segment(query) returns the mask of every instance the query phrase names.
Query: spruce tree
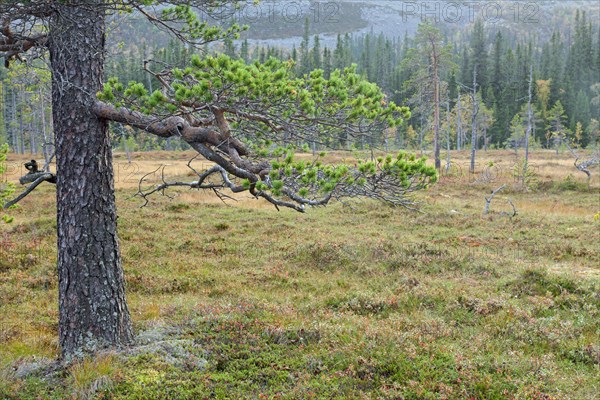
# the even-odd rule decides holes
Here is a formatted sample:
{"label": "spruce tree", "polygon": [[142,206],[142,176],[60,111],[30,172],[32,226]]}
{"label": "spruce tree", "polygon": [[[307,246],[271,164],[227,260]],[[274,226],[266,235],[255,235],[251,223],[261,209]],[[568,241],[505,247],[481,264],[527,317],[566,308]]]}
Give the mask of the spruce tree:
{"label": "spruce tree", "polygon": [[333,52],[333,67],[336,69],[340,69],[344,67],[344,61],[345,63],[344,56],[344,50],[343,46],[344,46],[342,39],[341,34],[338,33],[336,42],[336,46]]}
{"label": "spruce tree", "polygon": [[332,62],[331,51],[327,48],[329,47],[325,47],[323,50],[323,59],[322,66],[324,71],[324,75],[326,79],[329,79],[332,69]]}
{"label": "spruce tree", "polygon": [[467,48],[465,47],[462,52],[461,60],[460,77],[460,84],[467,86],[471,80],[472,76],[472,71],[471,66],[470,59]]}
{"label": "spruce tree", "polygon": [[322,68],[322,60],[320,43],[320,39],[318,35],[315,35],[313,39],[313,47],[311,51],[311,69],[318,69]]}
{"label": "spruce tree", "polygon": [[232,58],[236,58],[236,51],[235,46],[232,39],[228,37],[224,39],[224,54]]}
{"label": "spruce tree", "polygon": [[[570,129],[575,132],[575,127],[577,123],[582,124],[584,130],[587,130],[587,128],[591,119],[590,100],[584,91],[580,90],[577,95],[574,107],[574,111],[572,116],[570,120]],[[585,146],[587,142],[581,144]]]}
{"label": "spruce tree", "polygon": [[246,37],[242,42],[240,50],[240,57],[243,61],[247,63],[250,61],[249,54],[249,45],[248,40]]}
{"label": "spruce tree", "polygon": [[[482,19],[477,19],[474,25],[470,44],[471,50],[470,69],[472,72],[475,67],[477,71],[477,80],[483,96],[486,94],[488,85],[487,58],[486,40],[484,27]],[[487,100],[484,96],[484,101]]]}
{"label": "spruce tree", "polygon": [[306,17],[304,25],[304,31],[300,47],[299,71],[300,75],[306,74],[312,69],[310,53],[309,48],[310,36],[310,21],[308,17]]}

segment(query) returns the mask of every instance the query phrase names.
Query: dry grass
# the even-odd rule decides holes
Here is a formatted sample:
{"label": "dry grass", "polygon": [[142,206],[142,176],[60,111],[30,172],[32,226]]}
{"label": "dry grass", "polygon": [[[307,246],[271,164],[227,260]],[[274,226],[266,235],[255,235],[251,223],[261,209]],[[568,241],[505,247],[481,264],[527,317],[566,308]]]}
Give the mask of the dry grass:
{"label": "dry grass", "polygon": [[[197,153],[191,152],[156,152],[131,153],[131,164],[123,153],[116,153],[114,157],[115,163],[115,189],[129,189],[138,187],[139,181],[144,175],[149,174],[145,182],[150,185],[160,182],[161,177],[160,171],[150,174],[164,166],[165,177],[188,177],[192,180],[194,176],[193,172],[187,167],[187,163]],[[473,183],[482,178],[482,174],[487,173],[491,178],[492,182],[515,182],[514,169],[524,155],[521,151],[517,157],[513,151],[495,150],[486,152],[482,151],[477,153],[476,166],[474,175],[469,172],[470,158],[470,151],[451,151],[451,158],[453,166],[449,173],[448,180],[453,183]],[[574,158],[569,152],[564,151],[556,155],[554,150],[538,150],[530,154],[529,168],[534,172],[540,182],[559,182],[572,175],[577,183],[587,183],[586,176],[574,168]],[[11,154],[8,159],[8,169],[5,179],[16,182],[18,178],[27,172],[22,165],[31,157]],[[370,153],[328,152],[322,160],[326,163],[353,163],[357,156],[364,159],[370,158]],[[592,188],[600,188],[600,167],[596,166],[592,171],[593,175],[590,184]],[[193,167],[200,171],[209,167],[214,164],[201,159],[192,162]],[[298,159],[311,159],[313,155],[307,154],[298,154]],[[441,164],[445,165],[445,154],[441,154],[444,160]],[[213,196],[206,196],[203,200],[207,199]]]}

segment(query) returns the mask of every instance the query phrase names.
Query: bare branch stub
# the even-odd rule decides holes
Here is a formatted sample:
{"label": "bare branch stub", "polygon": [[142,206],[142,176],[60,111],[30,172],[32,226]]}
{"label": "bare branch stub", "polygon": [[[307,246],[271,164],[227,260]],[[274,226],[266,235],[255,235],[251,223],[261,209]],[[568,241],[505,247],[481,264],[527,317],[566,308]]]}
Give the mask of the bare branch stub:
{"label": "bare branch stub", "polygon": [[[134,195],[144,199],[143,207],[148,204],[150,196],[156,193],[160,193],[164,195],[167,189],[177,187],[186,187],[190,189],[203,190],[212,190],[217,196],[223,200],[232,198],[220,192],[221,189],[229,188],[234,193],[238,193],[244,191],[243,187],[235,185],[229,178],[225,170],[221,167],[216,165],[203,172],[199,172],[190,165],[193,159],[188,162],[188,167],[199,176],[197,180],[189,182],[183,182],[177,181],[169,182],[165,180],[164,173],[164,166],[161,166],[157,169],[143,176],[140,180],[138,186],[138,192]],[[143,184],[147,177],[156,174],[159,170],[161,174],[161,183],[147,189],[143,189]],[[221,183],[216,183],[208,181],[211,177],[218,175],[221,179]]]}
{"label": "bare branch stub", "polygon": [[6,209],[15,205],[33,191],[38,186],[45,181],[49,183],[56,184],[56,175],[45,169],[41,171],[39,170],[39,166],[36,160],[33,159],[23,165],[29,172],[19,179],[20,184],[23,185],[31,183],[19,196],[3,205],[3,208]]}

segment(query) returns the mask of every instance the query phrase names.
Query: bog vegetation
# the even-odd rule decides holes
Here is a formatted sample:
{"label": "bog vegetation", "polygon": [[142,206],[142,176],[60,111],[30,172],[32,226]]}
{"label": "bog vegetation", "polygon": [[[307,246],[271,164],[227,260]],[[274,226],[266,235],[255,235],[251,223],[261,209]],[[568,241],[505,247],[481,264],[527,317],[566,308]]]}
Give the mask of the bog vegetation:
{"label": "bog vegetation", "polygon": [[[57,283],[56,193],[53,185],[43,184],[0,223],[0,398],[592,398],[600,392],[600,31],[596,22],[580,9],[552,26],[554,33],[534,39],[475,22],[470,30],[452,34],[448,27],[422,24],[414,37],[401,40],[371,34],[338,36],[335,50],[322,46],[318,36],[311,38],[308,19],[299,49],[262,48],[243,38],[236,43],[237,26],[221,33],[193,19],[190,7],[176,7],[161,16],[192,22],[190,38],[225,39],[200,54],[191,47],[172,40],[165,48],[144,40],[119,47],[119,55],[108,58],[106,84],[85,92],[95,116],[87,119],[127,123],[111,126],[124,274],[136,339],[132,346],[58,363],[60,332],[56,293],[70,284],[82,283],[81,298],[94,298],[89,304],[93,312],[109,295],[86,296],[95,275],[68,280],[86,269],[71,259],[68,270],[61,270],[61,255],[72,256],[64,245],[58,255],[61,278]],[[51,128],[48,73],[36,59],[27,64],[14,62],[28,39],[12,33],[8,21],[0,32],[10,69],[0,67],[0,205],[12,195],[13,185],[24,172],[25,152],[42,155],[53,172],[52,153],[57,149],[59,162],[76,150],[63,140],[73,133]],[[62,168],[62,180],[82,181],[81,192],[111,200],[112,182],[71,161]],[[77,236],[73,224],[64,223],[58,241],[68,236],[87,257],[83,265],[104,266],[88,249],[102,248],[94,232]],[[59,207],[86,222],[91,200],[59,185]],[[111,251],[98,251],[98,257],[119,254],[112,224],[116,218],[112,201],[98,213],[108,212],[109,228],[97,232],[110,235]],[[88,157],[105,163],[98,171],[110,171],[109,140],[102,141],[103,157]],[[78,315],[83,308],[70,298],[60,297]],[[34,3],[7,2],[4,11]],[[61,203],[61,190],[78,201]],[[331,200],[341,200],[326,211],[318,208]],[[108,277],[120,276],[120,259]],[[403,149],[396,158],[379,151]],[[104,190],[88,183],[101,179]],[[62,117],[76,119],[78,112],[65,113]],[[73,135],[101,141],[98,135]],[[404,208],[374,202],[381,199]],[[127,345],[131,334],[127,315]]]}
{"label": "bog vegetation", "polygon": [[[598,167],[590,184],[574,167],[569,153],[533,152],[527,192],[512,173],[517,158],[510,152],[491,151],[481,155],[475,176],[458,171],[468,171],[468,153],[453,153],[456,167],[433,187],[417,195],[425,213],[404,212],[373,201],[336,205],[302,214],[289,210],[275,211],[272,206],[244,195],[225,204],[211,194],[186,190],[168,192],[176,198],[154,197],[150,205],[140,209],[141,199],[133,198],[139,177],[165,163],[167,174],[182,179],[187,178],[189,153],[134,153],[131,165],[122,153],[115,158],[117,197],[127,289],[138,345],[125,353],[108,353],[73,364],[67,369],[53,369],[51,361],[59,355],[57,335],[54,190],[51,184],[25,199],[19,209],[10,211],[16,221],[1,227],[0,287],[2,316],[0,334],[0,397],[11,399],[44,398],[336,398],[477,398],[588,399],[598,394],[600,309],[599,192]],[[483,216],[484,196],[504,183],[508,186],[494,197],[488,214]],[[344,156],[333,152],[325,157],[327,162],[340,162]],[[160,183],[160,176],[150,176],[147,184]],[[27,160],[11,155],[9,165]],[[518,214],[513,217],[509,199],[514,203]],[[12,170],[11,181],[20,173]]]}

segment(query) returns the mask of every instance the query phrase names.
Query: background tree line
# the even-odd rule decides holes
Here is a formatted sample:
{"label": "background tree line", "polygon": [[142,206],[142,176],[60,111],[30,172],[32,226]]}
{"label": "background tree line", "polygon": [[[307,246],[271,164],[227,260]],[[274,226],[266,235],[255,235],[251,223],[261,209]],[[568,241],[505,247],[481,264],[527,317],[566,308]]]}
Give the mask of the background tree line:
{"label": "background tree line", "polygon": [[[518,35],[510,30],[476,21],[468,31],[457,30],[451,25],[431,26],[423,23],[416,35],[392,38],[379,34],[338,34],[335,46],[327,47],[318,35],[311,35],[310,22],[306,20],[300,45],[290,48],[255,45],[248,39],[226,40],[217,46],[205,49],[207,53],[223,53],[247,62],[264,61],[271,57],[294,61],[297,74],[303,75],[314,69],[323,69],[325,78],[334,70],[356,64],[360,73],[383,88],[389,101],[410,105],[412,117],[397,129],[382,131],[379,137],[352,144],[340,137],[338,147],[369,147],[431,149],[437,131],[441,148],[462,149],[470,148],[472,135],[478,148],[518,148],[523,146],[526,128],[529,72],[533,68],[533,124],[531,145],[548,148],[557,147],[565,141],[584,147],[597,145],[600,128],[600,31],[598,24],[583,11],[576,10],[572,16],[563,20],[550,35]],[[41,62],[31,62],[29,67],[0,68],[0,142],[7,142],[13,152],[38,154],[49,151],[52,135],[49,95],[49,75]],[[118,77],[123,83],[132,80],[143,83],[151,93],[160,84],[143,70],[144,60],[153,60],[147,67],[157,72],[165,65],[186,65],[193,52],[178,40],[167,40],[151,30],[146,30],[144,35],[136,35],[141,40],[130,43],[113,41],[112,45],[124,49],[108,59],[106,75]],[[164,139],[140,134],[134,129],[115,126],[112,130],[114,146],[127,151],[187,149],[187,144],[174,138]],[[428,48],[433,45],[439,49],[435,80]],[[120,37],[126,37],[139,27],[133,23],[121,27]],[[424,40],[425,32],[435,32],[435,41]]]}

